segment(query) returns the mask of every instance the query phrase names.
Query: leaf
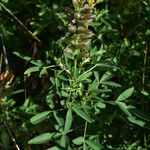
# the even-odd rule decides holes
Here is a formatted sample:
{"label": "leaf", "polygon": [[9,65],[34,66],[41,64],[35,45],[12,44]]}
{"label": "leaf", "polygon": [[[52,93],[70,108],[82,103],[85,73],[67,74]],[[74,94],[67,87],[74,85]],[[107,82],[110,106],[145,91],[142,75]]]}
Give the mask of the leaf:
{"label": "leaf", "polygon": [[99,64],[97,64],[95,65],[88,70],[83,73],[80,75],[79,76],[77,80],[78,81],[80,81],[87,80],[89,76],[90,77],[92,74],[92,70],[101,65]]}
{"label": "leaf", "polygon": [[75,112],[81,117],[85,120],[89,122],[90,124],[92,121],[92,120],[89,115],[82,110],[81,111],[80,105],[74,103],[72,104],[73,106],[72,107]]}
{"label": "leaf", "polygon": [[39,67],[41,67],[43,65],[42,61],[38,60],[33,60],[31,57],[27,56],[24,55],[19,53],[20,52],[14,52],[12,53],[19,57],[27,61],[28,61],[33,64]]}
{"label": "leaf", "polygon": [[24,72],[24,74],[29,74],[33,72],[37,72],[40,71],[40,67],[34,66],[35,67],[31,67]]}
{"label": "leaf", "polygon": [[3,149],[6,150],[10,149],[10,138],[8,133],[4,130],[3,131],[1,130],[0,138],[1,140],[1,144],[3,145]]}
{"label": "leaf", "polygon": [[147,91],[143,90],[140,92],[145,96],[149,96],[149,93]]}
{"label": "leaf", "polygon": [[84,73],[79,76],[77,80],[79,83],[79,81],[83,81],[90,77],[92,74],[91,70],[90,72]]}
{"label": "leaf", "polygon": [[56,85],[55,80],[55,78],[54,77],[50,77],[50,80],[54,86]]}
{"label": "leaf", "polygon": [[42,77],[42,75],[48,74],[48,73],[45,67],[44,66],[40,72],[39,76]]}
{"label": "leaf", "polygon": [[53,111],[53,114],[57,122],[60,126],[64,126],[64,119],[59,115],[57,111]]}
{"label": "leaf", "polygon": [[62,90],[61,91],[61,96],[66,97],[70,96],[69,95],[66,91]]}
{"label": "leaf", "polygon": [[54,127],[56,130],[62,133],[64,132],[64,130],[62,126],[63,125],[57,124],[55,124]]}
{"label": "leaf", "polygon": [[90,84],[88,91],[92,91],[97,89],[99,85],[99,82],[95,79],[92,84]]}
{"label": "leaf", "polygon": [[62,80],[67,81],[68,81],[68,78],[66,77],[62,74],[58,74],[57,77]]}
{"label": "leaf", "polygon": [[86,141],[86,144],[90,146],[92,149],[93,150],[100,150],[104,148],[104,146],[100,144],[93,141]]}
{"label": "leaf", "polygon": [[9,0],[2,0],[2,2],[7,3],[8,3]]}
{"label": "leaf", "polygon": [[76,145],[80,145],[83,144],[84,138],[85,137],[79,136],[81,137],[76,137],[78,138],[73,139],[73,143]]}
{"label": "leaf", "polygon": [[125,100],[129,97],[131,96],[134,91],[134,87],[130,87],[132,88],[129,88],[120,94],[116,101],[116,102]]}
{"label": "leaf", "polygon": [[115,87],[121,87],[121,85],[116,83],[112,81],[104,81],[106,82],[101,82],[101,84],[110,86]]}
{"label": "leaf", "polygon": [[59,78],[56,77],[55,80],[56,87],[59,88],[61,84]]}
{"label": "leaf", "polygon": [[13,91],[12,93],[13,95],[24,92],[26,91],[23,89],[18,89],[20,90]]}
{"label": "leaf", "polygon": [[43,144],[48,142],[54,139],[59,137],[61,134],[62,133],[44,133],[40,135],[39,135],[28,141],[28,144]]}
{"label": "leaf", "polygon": [[99,73],[96,71],[94,71],[95,78],[98,82],[99,80]]}
{"label": "leaf", "polygon": [[97,102],[95,106],[102,109],[106,108],[106,104],[101,102],[98,102],[98,104]]}
{"label": "leaf", "polygon": [[54,93],[49,93],[46,98],[46,101],[48,105],[51,109],[54,109],[54,103],[53,99],[55,95]]}
{"label": "leaf", "polygon": [[146,121],[150,121],[150,117],[147,115],[142,111],[133,106],[129,106],[128,109],[129,111],[138,117]]}
{"label": "leaf", "polygon": [[141,120],[139,120],[133,117],[128,117],[128,119],[129,121],[142,127],[146,126],[145,125],[145,122]]}
{"label": "leaf", "polygon": [[[128,148],[126,149],[129,150],[134,150],[138,148],[137,147],[140,143],[140,140],[135,141],[134,143],[130,144]],[[142,150],[143,149],[144,150],[142,147],[142,149],[140,148],[139,147],[138,150]],[[145,150],[148,150],[146,148]]]}
{"label": "leaf", "polygon": [[68,109],[65,122],[64,132],[66,135],[69,130],[70,130],[73,118],[72,117],[72,110],[70,109]]}
{"label": "leaf", "polygon": [[113,69],[118,69],[118,67],[107,64],[103,63],[97,64],[97,66],[103,68],[107,68],[110,69],[108,68]]}
{"label": "leaf", "polygon": [[120,108],[128,117],[132,117],[132,115],[128,110],[128,108],[125,103],[121,102],[115,102]]}
{"label": "leaf", "polygon": [[113,74],[109,71],[108,71],[101,77],[100,82],[104,82],[112,78],[113,76]]}
{"label": "leaf", "polygon": [[66,149],[69,149],[67,148],[69,144],[69,140],[67,136],[66,135],[62,135],[60,141],[60,145]]}
{"label": "leaf", "polygon": [[52,111],[46,111],[41,113],[40,113],[34,116],[30,119],[30,122],[34,125],[38,124],[45,120],[47,117],[51,112]]}
{"label": "leaf", "polygon": [[47,149],[45,150],[62,150],[56,146],[55,146]]}
{"label": "leaf", "polygon": [[66,135],[63,135],[61,136],[60,145],[65,148],[66,146]]}

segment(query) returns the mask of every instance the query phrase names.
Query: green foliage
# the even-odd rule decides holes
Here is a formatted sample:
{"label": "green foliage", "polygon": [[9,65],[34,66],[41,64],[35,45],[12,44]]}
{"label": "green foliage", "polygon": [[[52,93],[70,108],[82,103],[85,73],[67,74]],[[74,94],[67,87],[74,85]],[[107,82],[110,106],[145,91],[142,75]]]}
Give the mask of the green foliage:
{"label": "green foliage", "polygon": [[50,111],[47,111],[37,114],[30,119],[30,122],[34,125],[38,124],[46,119],[47,117],[50,113]]}
{"label": "green foliage", "polygon": [[122,93],[120,94],[116,101],[117,102],[125,100],[132,95],[133,91],[134,91],[134,87],[132,87],[126,90]]}
{"label": "green foliage", "polygon": [[[131,150],[146,150],[150,149],[150,119],[149,115],[150,85],[149,79],[150,69],[149,70],[150,58],[149,53],[150,43],[149,39],[150,31],[149,27],[150,21],[150,0],[140,0],[136,1],[132,0],[74,0],[70,1],[58,0],[54,1],[28,0],[0,0],[0,33],[2,37],[0,40],[0,51],[1,53],[0,64],[0,145],[1,149],[23,149],[28,150],[35,149],[39,150],[43,149],[52,150],[98,150],[102,149]],[[11,70],[16,78],[12,78]]]}

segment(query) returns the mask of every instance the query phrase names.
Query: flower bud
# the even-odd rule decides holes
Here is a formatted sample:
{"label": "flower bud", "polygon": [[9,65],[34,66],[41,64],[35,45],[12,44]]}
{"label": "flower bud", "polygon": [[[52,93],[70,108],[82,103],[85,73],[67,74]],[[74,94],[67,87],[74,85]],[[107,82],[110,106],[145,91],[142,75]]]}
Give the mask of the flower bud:
{"label": "flower bud", "polygon": [[71,24],[68,26],[68,30],[71,32],[75,32],[76,30],[76,26],[75,25],[71,25]]}
{"label": "flower bud", "polygon": [[81,13],[77,12],[74,14],[75,19],[80,19],[81,17]]}
{"label": "flower bud", "polygon": [[67,47],[64,51],[64,54],[71,54],[72,53],[72,49],[68,48]]}
{"label": "flower bud", "polygon": [[73,5],[75,9],[79,8],[80,6],[79,1],[77,0],[72,0]]}

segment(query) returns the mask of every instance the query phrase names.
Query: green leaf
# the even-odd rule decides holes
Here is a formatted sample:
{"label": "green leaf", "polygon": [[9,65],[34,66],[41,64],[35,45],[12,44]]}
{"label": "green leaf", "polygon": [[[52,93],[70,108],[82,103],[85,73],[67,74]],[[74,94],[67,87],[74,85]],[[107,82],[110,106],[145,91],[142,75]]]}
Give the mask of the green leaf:
{"label": "green leaf", "polygon": [[85,141],[87,145],[89,145],[92,149],[93,150],[100,150],[104,148],[104,146],[100,144],[93,141]]}
{"label": "green leaf", "polygon": [[66,91],[62,90],[61,91],[61,95],[64,97],[68,97],[69,95]]}
{"label": "green leaf", "polygon": [[72,104],[73,106],[72,107],[75,112],[81,117],[85,120],[90,123],[92,122],[92,120],[89,115],[82,110],[81,109],[80,105],[74,103]]}
{"label": "green leaf", "polygon": [[145,96],[149,96],[149,93],[147,91],[143,90],[140,92]]}
{"label": "green leaf", "polygon": [[106,85],[108,85],[114,87],[121,87],[121,85],[117,83],[111,81],[107,81],[105,82],[101,82],[101,84]]}
{"label": "green leaf", "polygon": [[82,145],[84,140],[84,137],[80,136],[81,137],[78,137],[74,139],[73,138],[73,143],[76,145]]}
{"label": "green leaf", "polygon": [[45,150],[62,150],[56,146],[55,146],[47,149]]}
{"label": "green leaf", "polygon": [[40,67],[34,66],[36,67],[31,67],[24,72],[24,74],[29,74],[33,72],[37,72],[40,71]]}
{"label": "green leaf", "polygon": [[113,74],[109,71],[108,71],[101,77],[100,82],[104,82],[107,81],[113,77]]}
{"label": "green leaf", "polygon": [[9,0],[1,0],[2,2],[7,3],[8,3]]}
{"label": "green leaf", "polygon": [[142,127],[146,126],[145,125],[145,122],[141,120],[139,120],[133,117],[128,117],[128,119],[129,121]]}
{"label": "green leaf", "polygon": [[60,126],[64,126],[64,119],[57,113],[59,112],[53,111],[53,114],[57,122]]}
{"label": "green leaf", "polygon": [[61,136],[60,145],[65,148],[66,146],[66,136],[64,135]]}
{"label": "green leaf", "polygon": [[95,79],[92,84],[90,84],[88,91],[92,91],[97,89],[99,85],[99,82]]}
{"label": "green leaf", "polygon": [[70,109],[68,109],[65,122],[64,132],[66,135],[69,130],[70,130],[73,118],[72,117],[72,110]]}
{"label": "green leaf", "polygon": [[128,110],[135,115],[140,118],[146,121],[150,121],[150,117],[147,115],[141,110],[140,110],[133,106],[128,106]]}
{"label": "green leaf", "polygon": [[66,135],[62,135],[60,141],[60,145],[66,149],[67,149],[69,141],[68,137]]}
{"label": "green leaf", "polygon": [[101,84],[110,86],[115,87],[121,87],[121,85],[116,83],[112,81],[104,81],[106,82],[101,82]]}
{"label": "green leaf", "polygon": [[99,102],[95,104],[95,106],[101,109],[102,109],[106,108],[106,104],[101,102]]}
{"label": "green leaf", "polygon": [[97,64],[95,65],[88,70],[83,73],[80,75],[79,76],[77,80],[78,81],[88,80],[88,79],[92,74],[92,70],[99,66],[101,66],[101,64]]}
{"label": "green leaf", "polygon": [[129,88],[120,94],[116,101],[117,102],[125,100],[129,97],[131,96],[134,91],[134,87],[130,87],[132,88]]}
{"label": "green leaf", "polygon": [[48,142],[54,139],[59,137],[61,134],[62,133],[44,133],[40,135],[39,135],[28,141],[28,144],[43,144]]}
{"label": "green leaf", "polygon": [[148,150],[144,148],[144,149],[142,147],[142,149],[138,147],[138,149],[137,148],[137,147],[140,143],[140,140],[135,141],[134,143],[132,143],[128,146],[127,150],[135,150],[135,149],[140,150]]}
{"label": "green leaf", "polygon": [[54,109],[54,103],[53,99],[55,95],[54,93],[49,93],[46,98],[46,101],[48,105],[51,109]]}
{"label": "green leaf", "polygon": [[30,119],[30,122],[34,125],[38,124],[45,120],[47,117],[51,112],[52,111],[45,111],[43,112],[38,114],[34,116]]}
{"label": "green leaf", "polygon": [[59,78],[56,77],[55,80],[56,87],[59,88],[61,84]]}
{"label": "green leaf", "polygon": [[118,67],[107,64],[103,63],[97,64],[97,66],[103,68],[107,68],[110,69],[108,68],[113,69],[118,69]]}
{"label": "green leaf", "polygon": [[10,149],[10,139],[9,134],[5,131],[1,131],[0,137],[1,141],[2,146],[3,144],[4,150],[6,150]]}
{"label": "green leaf", "polygon": [[79,81],[83,81],[90,77],[92,74],[91,70],[90,72],[84,73],[79,76],[77,80],[79,83]]}
{"label": "green leaf", "polygon": [[115,102],[120,108],[128,117],[132,117],[132,115],[128,110],[128,108],[125,103],[121,102]]}
{"label": "green leaf", "polygon": [[54,86],[56,85],[55,80],[55,78],[54,77],[50,77],[50,80]]}
{"label": "green leaf", "polygon": [[28,61],[33,64],[39,67],[41,67],[43,65],[42,61],[38,60],[33,60],[31,57],[27,56],[24,55],[18,52],[14,52],[12,53],[19,57],[27,61]]}
{"label": "green leaf", "polygon": [[94,75],[96,80],[99,81],[99,73],[96,71],[94,71]]}
{"label": "green leaf", "polygon": [[64,134],[64,128],[59,124],[55,124],[54,127],[55,129],[63,134]]}
{"label": "green leaf", "polygon": [[20,90],[13,91],[12,93],[13,95],[24,92],[26,91],[23,89],[18,89]]}
{"label": "green leaf", "polygon": [[64,75],[59,73],[57,76],[59,79],[66,81],[68,81],[68,78],[64,76]]}
{"label": "green leaf", "polygon": [[40,75],[38,76],[42,77],[42,75],[48,74],[48,73],[45,67],[44,66],[40,72]]}

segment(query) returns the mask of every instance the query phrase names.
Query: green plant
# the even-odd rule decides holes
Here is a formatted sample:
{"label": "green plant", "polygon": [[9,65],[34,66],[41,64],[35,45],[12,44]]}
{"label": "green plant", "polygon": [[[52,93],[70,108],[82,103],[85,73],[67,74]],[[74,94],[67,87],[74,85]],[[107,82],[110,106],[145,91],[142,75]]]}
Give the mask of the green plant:
{"label": "green plant", "polygon": [[[2,7],[0,12],[6,16],[11,15],[5,20],[3,16],[0,20],[1,24],[0,30],[4,36],[8,51],[11,49],[15,51],[13,57],[17,56],[26,62],[18,70],[19,74],[15,73],[15,76],[19,76],[20,85],[15,84],[19,90],[23,88],[21,95],[12,89],[11,94],[5,95],[5,100],[3,104],[4,111],[0,117],[1,121],[1,146],[6,149],[14,147],[10,144],[12,141],[15,148],[30,150],[31,149],[82,149],[86,150],[113,149],[124,150],[145,149],[149,149],[149,130],[150,126],[149,107],[149,82],[148,78],[149,68],[149,57],[148,53],[149,45],[149,31],[148,27],[149,21],[149,1],[122,1],[98,0],[94,2],[93,0],[74,0],[65,2],[60,0],[52,3],[48,2],[23,0],[18,2],[17,6],[13,7],[14,1],[4,1],[0,4]],[[5,121],[9,124],[6,130],[3,115],[5,114]],[[16,60],[8,65],[18,65]],[[21,24],[16,24],[10,18],[14,19],[16,23],[21,20]],[[28,36],[24,37],[22,30],[26,32]],[[32,52],[27,57],[29,48]],[[9,42],[10,34],[13,40]],[[11,95],[16,92],[16,97]],[[24,7],[24,11],[19,9]],[[8,54],[8,59],[11,59]],[[20,42],[13,42],[14,40]],[[12,28],[9,27],[13,24]]]}
{"label": "green plant", "polygon": [[[54,69],[54,76],[50,78],[52,85],[46,100],[51,110],[47,112],[43,112],[31,118],[31,121],[34,125],[39,123],[46,119],[51,113],[56,121],[54,127],[53,132],[44,133],[30,140],[28,144],[40,144],[48,142],[53,141],[59,148],[70,149],[75,149],[79,148],[86,149],[103,149],[102,142],[98,140],[100,135],[98,134],[99,130],[96,129],[89,134],[88,131],[90,128],[90,126],[96,125],[99,121],[99,116],[102,110],[106,110],[106,104],[116,105],[125,113],[127,117],[123,118],[133,123],[145,127],[145,122],[139,119],[136,119],[132,113],[133,111],[130,112],[130,106],[127,106],[124,101],[133,93],[134,89],[133,87],[126,90],[114,101],[107,100],[111,97],[111,93],[114,88],[119,88],[122,86],[110,80],[114,75],[114,73],[118,70],[116,58],[112,59],[108,59],[103,58],[105,52],[103,52],[102,45],[100,50],[98,51],[96,46],[94,49],[90,43],[93,34],[91,30],[89,30],[89,26],[92,22],[94,16],[92,13],[94,6],[94,1],[79,1],[73,0],[73,5],[75,9],[72,13],[73,17],[68,27],[68,31],[66,35],[61,39],[60,43],[62,48],[64,48],[62,55],[59,59],[56,55],[53,58],[60,69]],[[76,128],[75,124],[76,120],[78,122],[78,126]],[[71,133],[73,132],[74,136],[72,141]],[[82,133],[76,133],[78,129]],[[102,72],[106,72],[102,76],[101,75]],[[132,108],[136,111],[136,107]],[[118,111],[117,107],[115,112]],[[112,121],[115,118],[111,118]]]}

